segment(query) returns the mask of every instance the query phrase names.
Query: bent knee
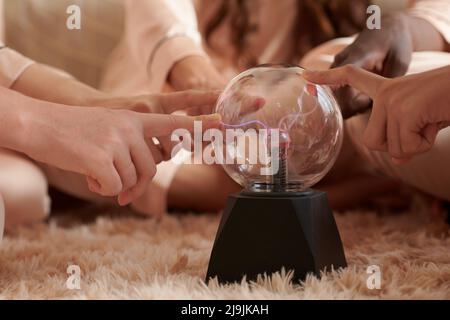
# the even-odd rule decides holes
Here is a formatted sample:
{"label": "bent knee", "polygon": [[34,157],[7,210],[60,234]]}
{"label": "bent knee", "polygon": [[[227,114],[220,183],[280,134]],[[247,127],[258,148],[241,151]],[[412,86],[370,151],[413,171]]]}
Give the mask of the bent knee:
{"label": "bent knee", "polygon": [[48,217],[50,210],[50,199],[48,193],[48,186],[46,178],[40,169],[32,162],[26,159],[8,159],[4,157],[0,161],[0,193],[3,198],[6,229],[20,225],[27,225],[42,221]]}
{"label": "bent knee", "polygon": [[5,213],[3,199],[0,193],[0,242],[2,241],[4,229],[4,225]]}

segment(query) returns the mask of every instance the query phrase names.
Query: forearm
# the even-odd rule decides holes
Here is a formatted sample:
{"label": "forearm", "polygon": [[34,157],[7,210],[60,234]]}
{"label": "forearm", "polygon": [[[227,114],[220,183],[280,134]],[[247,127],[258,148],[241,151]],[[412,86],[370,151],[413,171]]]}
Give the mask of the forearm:
{"label": "forearm", "polygon": [[[26,142],[30,129],[27,123],[31,120],[37,118],[33,114],[34,110],[41,108],[42,101],[31,98],[25,96],[12,90],[0,86],[0,147],[10,149],[21,152],[27,153]],[[36,132],[31,134],[36,134]]]}
{"label": "forearm", "polygon": [[109,96],[102,92],[82,83],[69,75],[61,71],[41,64],[34,64],[26,69],[14,83],[11,88],[27,96],[42,100],[68,105],[85,106],[93,105],[97,101]]}

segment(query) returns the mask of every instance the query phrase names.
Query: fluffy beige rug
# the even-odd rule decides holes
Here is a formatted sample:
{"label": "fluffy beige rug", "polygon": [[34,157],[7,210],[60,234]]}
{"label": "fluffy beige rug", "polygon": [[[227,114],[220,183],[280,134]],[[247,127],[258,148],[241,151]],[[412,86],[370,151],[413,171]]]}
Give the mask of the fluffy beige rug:
{"label": "fluffy beige rug", "polygon": [[[429,298],[450,299],[450,235],[448,225],[427,222],[425,215],[415,212],[399,214],[377,214],[373,212],[355,211],[335,214],[341,232],[349,265],[345,270],[326,274],[321,279],[311,276],[303,283],[295,285],[290,283],[289,276],[284,273],[276,274],[271,278],[262,278],[257,282],[223,286],[211,282],[208,286],[202,281],[205,275],[210,251],[218,222],[218,217],[211,215],[170,215],[159,221],[142,219],[117,209],[84,207],[77,211],[52,218],[49,223],[32,228],[18,230],[5,238],[0,248],[0,298],[7,299],[74,299],[103,299],[107,298],[130,299],[358,299],[362,298],[419,299]],[[81,272],[81,290],[70,290],[66,288],[67,266],[74,264],[79,265]],[[381,268],[381,290],[369,290],[366,285],[368,266],[376,264]]]}

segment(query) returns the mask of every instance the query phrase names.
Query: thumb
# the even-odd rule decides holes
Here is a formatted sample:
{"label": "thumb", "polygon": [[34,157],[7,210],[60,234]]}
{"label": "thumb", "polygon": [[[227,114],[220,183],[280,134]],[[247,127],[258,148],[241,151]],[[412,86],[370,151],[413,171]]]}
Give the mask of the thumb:
{"label": "thumb", "polygon": [[173,115],[155,114],[138,114],[143,124],[145,137],[150,138],[171,135],[174,130],[181,129],[186,129],[193,133],[195,122],[200,122],[202,126],[202,130],[213,128],[219,128],[221,121],[221,116],[218,114],[203,115],[195,117],[191,116]]}
{"label": "thumb", "polygon": [[337,68],[324,71],[319,71],[305,70],[303,75],[306,80],[316,84],[342,86],[348,85],[366,94],[372,98],[374,98],[378,89],[386,79],[380,76],[349,64],[342,67]]}

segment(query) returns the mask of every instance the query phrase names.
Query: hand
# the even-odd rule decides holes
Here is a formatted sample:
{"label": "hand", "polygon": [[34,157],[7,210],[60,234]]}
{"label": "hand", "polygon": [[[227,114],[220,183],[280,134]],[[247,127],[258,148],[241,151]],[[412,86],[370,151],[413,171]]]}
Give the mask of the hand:
{"label": "hand", "polygon": [[[170,114],[174,112],[182,110],[191,116],[195,116],[212,113],[220,93],[219,91],[210,91],[189,90],[179,92],[164,94],[159,94],[145,95],[130,97],[103,97],[91,101],[90,104],[105,107],[111,109],[125,109],[143,113],[166,114]],[[158,163],[163,160],[169,160],[174,145],[169,136],[164,136],[147,142],[150,148],[155,149],[160,149],[162,152],[158,159]],[[159,145],[154,145],[156,141]]]}
{"label": "hand", "polygon": [[307,71],[304,75],[306,79],[314,83],[338,86],[350,85],[358,91],[366,94],[373,99],[373,106],[371,115],[362,140],[369,149],[388,152],[395,163],[403,163],[415,155],[428,151],[434,144],[438,131],[449,125],[450,117],[450,88],[448,82],[450,75],[450,66],[426,72],[394,79],[388,79],[352,66],[342,67],[323,72]]}
{"label": "hand", "polygon": [[209,60],[207,58],[200,56],[189,56],[176,63],[173,67],[168,78],[169,82],[175,90],[200,89],[221,89],[226,85],[225,81]]}
{"label": "hand", "polygon": [[217,116],[213,115],[194,118],[185,116],[150,114],[139,113],[126,110],[109,110],[104,108],[86,107],[69,107],[40,102],[39,106],[23,116],[23,139],[18,149],[34,159],[62,169],[86,175],[90,191],[106,196],[118,196],[119,205],[126,205],[141,195],[149,182],[156,172],[156,163],[162,159],[161,150],[147,145],[146,140],[155,137],[169,136],[175,129],[184,128],[193,131],[195,120],[202,120],[203,129],[218,127],[220,123]]}
{"label": "hand", "polygon": [[[409,28],[408,17],[403,14],[396,14],[392,16],[386,16],[382,18],[382,28],[379,30],[372,30],[366,29],[359,34],[353,43],[336,56],[331,68],[339,67],[344,65],[351,64],[385,77],[392,78],[404,75],[406,73],[412,58],[413,46],[413,41]],[[347,118],[366,110],[371,107],[371,100],[365,95],[361,93],[357,93],[353,88],[343,87],[335,91],[336,97],[340,105],[343,116]]]}

